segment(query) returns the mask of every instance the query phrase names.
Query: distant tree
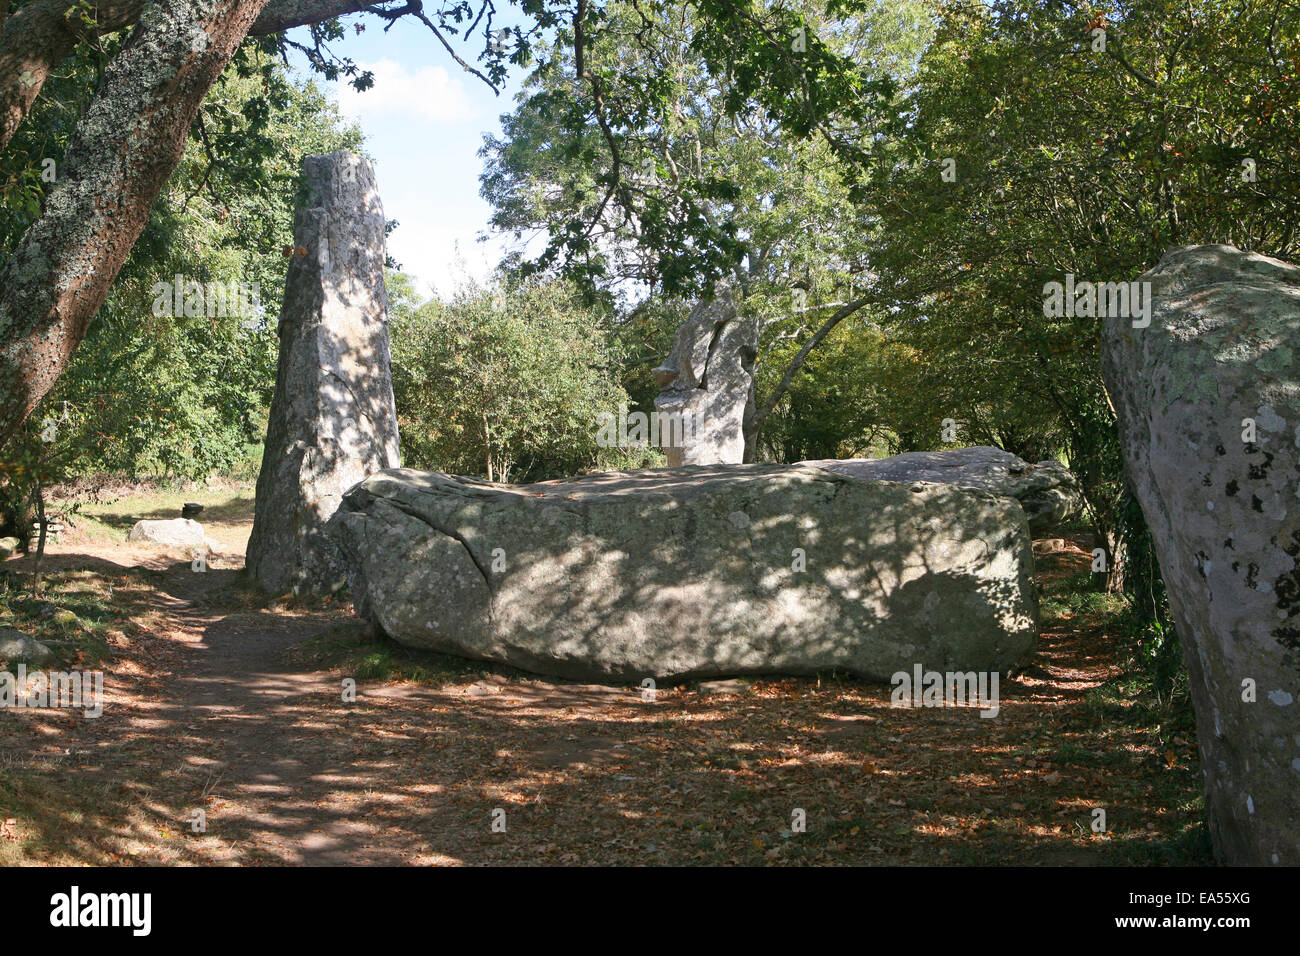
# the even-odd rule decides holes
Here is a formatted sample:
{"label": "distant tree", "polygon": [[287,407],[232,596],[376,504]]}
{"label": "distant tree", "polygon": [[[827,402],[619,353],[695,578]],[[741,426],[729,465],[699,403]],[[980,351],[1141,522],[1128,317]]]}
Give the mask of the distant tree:
{"label": "distant tree", "polygon": [[[708,292],[711,277],[725,275],[736,290],[747,318],[758,321],[765,337],[764,356],[776,343],[807,339],[823,320],[855,298],[850,314],[871,304],[862,294],[872,282],[868,255],[876,238],[870,217],[852,203],[831,141],[790,124],[788,111],[766,111],[747,101],[745,89],[752,79],[744,64],[732,62],[721,73],[713,68],[709,5],[647,5],[621,0],[608,4],[600,32],[590,37],[580,56],[561,39],[529,78],[515,111],[503,118],[503,134],[485,139],[482,194],[494,207],[492,226],[520,241],[509,266],[575,275],[575,258],[562,256],[555,242],[535,261],[525,258],[532,237],[581,235],[579,279],[602,289],[674,299]],[[766,55],[796,71],[810,43],[832,55],[871,62],[872,69],[908,75],[923,47],[929,27],[920,4],[854,4],[833,22],[824,3],[796,2],[787,9],[791,27],[789,48]],[[587,119],[588,82],[582,73],[595,76],[604,96],[622,108],[615,137]],[[778,375],[764,377],[775,392],[760,398],[762,420],[789,385]],[[621,182],[612,191],[604,186],[612,169],[621,170]],[[782,348],[780,354],[792,361],[797,352]]]}
{"label": "distant tree", "polygon": [[415,307],[393,310],[393,375],[404,461],[408,466],[482,476],[492,481],[533,480],[576,474],[597,465],[622,464],[637,455],[597,445],[600,413],[618,414],[629,398],[620,386],[617,353],[609,334],[609,314],[585,306],[575,290],[561,283],[530,283],[508,289],[465,286],[448,302],[434,301]]}
{"label": "distant tree", "polygon": [[1090,6],[1008,0],[987,5],[951,5],[940,8],[937,31],[909,93],[877,130],[883,145],[850,184],[856,199],[875,211],[881,226],[872,261],[892,282],[891,334],[921,358],[906,377],[908,394],[937,437],[941,418],[954,417],[971,440],[990,439],[1037,458],[1061,450],[1080,479],[1093,521],[1108,547],[1111,588],[1121,588],[1128,544],[1146,539],[1139,512],[1127,503],[1114,416],[1097,363],[1101,319],[1046,316],[1043,285],[1072,273],[1085,281],[1128,281],[1155,265],[1166,248],[1179,244],[1227,242],[1290,259],[1300,255],[1300,147],[1291,132],[1300,118],[1300,11],[1270,0],[1233,4],[1212,0],[1175,8],[1161,0],[1139,0],[1108,19]]}

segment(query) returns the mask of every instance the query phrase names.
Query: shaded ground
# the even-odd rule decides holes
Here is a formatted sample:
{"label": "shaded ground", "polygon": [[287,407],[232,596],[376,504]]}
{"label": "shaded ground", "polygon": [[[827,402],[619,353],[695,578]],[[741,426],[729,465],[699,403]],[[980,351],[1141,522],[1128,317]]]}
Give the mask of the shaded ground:
{"label": "shaded ground", "polygon": [[[757,681],[735,695],[669,687],[647,702],[639,689],[566,684],[432,655],[417,655],[371,639],[343,609],[304,609],[267,602],[238,583],[239,553],[201,575],[180,559],[85,535],[70,535],[51,555],[50,603],[76,611],[81,623],[55,631],[32,602],[9,601],[11,623],[64,640],[63,654],[106,671],[105,715],[93,720],[71,711],[0,711],[0,863],[145,863],[665,864],[1206,863],[1193,738],[1156,727],[1140,702],[1102,684],[1117,673],[1105,615],[1069,597],[1087,572],[1089,550],[1073,544],[1039,558],[1041,583],[1052,594],[1038,660],[1027,672],[1001,684],[1001,713],[984,720],[975,709],[892,709],[889,689],[839,677]],[[234,504],[213,514],[227,524],[222,543],[246,541],[248,509]],[[1092,832],[1093,808],[1105,809],[1107,832]],[[793,811],[804,810],[807,832],[792,832]],[[357,681],[356,702],[342,700],[347,677]],[[192,829],[196,810],[206,814],[206,832]]]}

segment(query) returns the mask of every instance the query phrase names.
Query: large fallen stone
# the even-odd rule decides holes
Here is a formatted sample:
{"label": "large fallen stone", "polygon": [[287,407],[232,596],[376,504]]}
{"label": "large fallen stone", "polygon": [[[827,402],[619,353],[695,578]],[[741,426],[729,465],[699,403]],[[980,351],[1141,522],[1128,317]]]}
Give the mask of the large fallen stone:
{"label": "large fallen stone", "polygon": [[147,519],[138,521],[129,533],[127,540],[134,543],[149,543],[184,550],[197,550],[208,551],[212,549],[201,524],[190,519],[176,518],[177,519],[155,520]]}
{"label": "large fallen stone", "polygon": [[1062,464],[1051,460],[1030,464],[1009,452],[989,446],[974,446],[966,448],[931,452],[913,452],[880,459],[807,460],[797,464],[813,466],[864,479],[901,482],[924,481],[980,489],[1015,498],[1024,509],[1032,534],[1040,534],[1079,512],[1082,507],[1082,498],[1076,479]]}
{"label": "large fallen stone", "polygon": [[1300,864],[1300,528],[1300,268],[1224,245],[1173,249],[1139,281],[1150,281],[1154,304],[1148,328],[1134,328],[1131,320],[1108,319],[1103,330],[1103,374],[1118,417],[1126,470],[1150,528],[1191,681],[1212,840],[1219,856],[1231,864]]}
{"label": "large fallen stone", "polygon": [[1030,540],[1022,511],[1013,501],[989,493],[940,485],[871,483],[817,469],[779,465],[718,465],[602,474],[532,485],[506,486],[434,473],[395,469],[373,476],[349,492],[329,528],[347,557],[357,611],[404,644],[571,678],[627,681],[750,674],[809,674],[837,669],[880,680],[919,664],[937,669],[1006,671],[1026,662],[1036,645],[1036,616]]}
{"label": "large fallen stone", "polygon": [[307,156],[302,175],[305,198],[295,213],[294,242],[306,255],[296,255],[290,264],[279,325],[280,355],[263,461],[257,484],[255,519],[247,551],[247,566],[256,581],[269,592],[326,592],[343,583],[345,573],[334,548],[322,530],[347,489],[374,472],[400,464],[398,432],[391,379],[387,297],[384,283],[385,221],[371,164],[351,152]]}
{"label": "large fallen stone", "polygon": [[719,283],[714,300],[699,303],[676,332],[673,349],[667,360],[652,372],[663,389],[654,402],[659,416],[674,416],[681,424],[682,434],[673,434],[663,443],[668,467],[744,462],[746,453],[746,425],[754,414],[753,369],[757,351],[757,324],[739,317],[731,289],[724,283]]}

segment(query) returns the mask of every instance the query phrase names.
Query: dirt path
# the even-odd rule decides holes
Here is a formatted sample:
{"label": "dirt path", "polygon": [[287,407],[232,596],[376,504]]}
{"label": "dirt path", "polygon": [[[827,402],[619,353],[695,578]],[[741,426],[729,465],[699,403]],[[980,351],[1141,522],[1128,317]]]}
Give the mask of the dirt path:
{"label": "dirt path", "polygon": [[[338,737],[326,732],[315,712],[343,706],[340,681],[286,665],[285,652],[322,628],[318,615],[268,621],[263,614],[232,614],[216,617],[196,611],[192,605],[179,613],[177,639],[192,643],[193,661],[172,685],[174,720],[199,736],[183,735],[174,760],[202,761],[210,770],[212,806],[204,808],[221,827],[211,859],[236,862],[251,854],[279,862],[326,865],[405,862],[405,855],[398,847],[384,846],[383,836],[365,816],[350,812],[348,797],[335,788],[345,780],[352,790],[381,784],[342,751]],[[202,576],[178,574],[179,596],[192,598],[221,588],[220,575]]]}
{"label": "dirt path", "polygon": [[[1171,763],[1145,729],[1110,725],[1089,708],[1087,692],[1115,671],[1105,634],[1048,629],[1036,666],[1002,686],[1002,712],[994,721],[966,709],[894,709],[887,688],[842,679],[761,681],[737,695],[668,688],[646,702],[636,689],[563,684],[493,670],[436,688],[402,681],[359,681],[356,702],[343,701],[343,671],[315,665],[304,650],[323,629],[351,626],[345,611],[267,610],[238,589],[233,561],[202,575],[177,562],[143,580],[120,578],[115,595],[143,623],[108,662],[106,713],[96,721],[63,712],[24,712],[0,722],[0,793],[6,768],[27,787],[12,791],[4,836],[22,846],[27,858],[66,862],[268,864],[699,863],[1059,863],[1158,862],[1196,823],[1196,775],[1190,746]],[[107,581],[114,577],[102,554],[57,555],[53,566],[97,567]],[[1108,808],[1110,831],[1093,834],[1088,825],[1097,806]],[[1081,551],[1058,559],[1065,571],[1087,559]],[[804,811],[806,833],[791,830],[796,809]],[[201,809],[207,830],[195,833],[191,822]]]}

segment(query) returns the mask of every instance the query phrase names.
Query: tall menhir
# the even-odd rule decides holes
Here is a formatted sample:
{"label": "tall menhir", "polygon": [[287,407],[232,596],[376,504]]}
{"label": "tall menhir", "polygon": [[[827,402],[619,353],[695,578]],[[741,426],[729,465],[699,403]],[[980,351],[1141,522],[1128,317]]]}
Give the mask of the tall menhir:
{"label": "tall menhir", "polygon": [[257,482],[255,520],[247,552],[247,565],[255,580],[268,592],[327,592],[340,586],[346,576],[335,546],[320,531],[337,509],[343,492],[372,473],[401,464],[391,373],[387,299],[384,281],[385,220],[370,162],[348,151],[306,157],[294,224],[294,246],[278,328],[280,343],[278,370],[261,471]]}

